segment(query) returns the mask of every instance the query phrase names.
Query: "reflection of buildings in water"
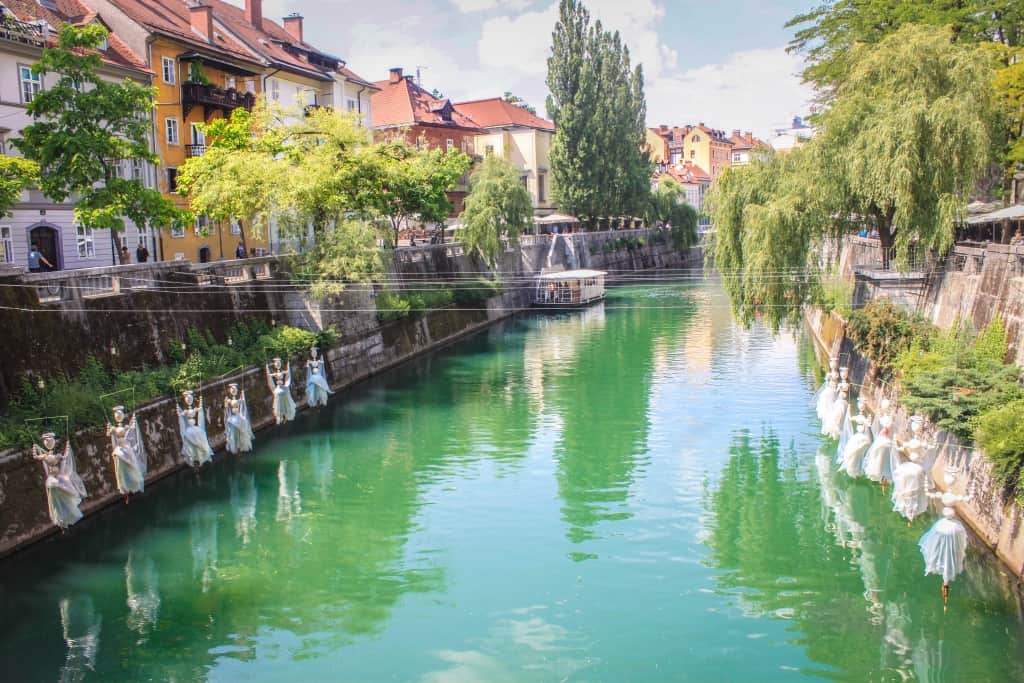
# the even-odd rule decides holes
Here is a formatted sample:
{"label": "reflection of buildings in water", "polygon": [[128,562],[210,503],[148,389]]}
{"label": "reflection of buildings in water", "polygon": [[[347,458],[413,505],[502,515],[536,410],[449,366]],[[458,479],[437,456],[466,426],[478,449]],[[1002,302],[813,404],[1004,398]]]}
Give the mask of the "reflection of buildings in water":
{"label": "reflection of buildings in water", "polygon": [[289,521],[301,514],[301,497],[299,489],[299,465],[295,462],[283,460],[279,464],[277,476],[279,486],[278,490],[277,521]]}
{"label": "reflection of buildings in water", "polygon": [[101,627],[101,616],[96,613],[92,599],[88,595],[60,599],[59,608],[64,640],[67,648],[66,659],[61,671],[60,683],[77,683],[84,680],[88,672],[94,670],[98,650]]}
{"label": "reflection of buildings in water", "polygon": [[322,500],[327,499],[330,493],[334,470],[334,454],[330,434],[315,435],[312,439],[310,450],[310,459],[317,489]]}
{"label": "reflection of buildings in water", "polygon": [[124,568],[129,612],[127,623],[128,627],[142,636],[146,635],[156,626],[161,600],[159,593],[159,580],[155,564],[152,559],[143,555],[137,556],[133,551],[129,551],[129,556]]}
{"label": "reflection of buildings in water", "polygon": [[235,520],[236,537],[241,539],[244,546],[249,543],[257,524],[256,514],[257,494],[255,483],[255,475],[251,473],[234,475],[230,481],[230,501]]}
{"label": "reflection of buildings in water", "polygon": [[190,516],[191,546],[193,558],[193,576],[199,576],[202,592],[207,593],[217,572],[218,548],[218,541],[217,516],[216,511],[209,507],[194,508]]}
{"label": "reflection of buildings in water", "polygon": [[535,317],[535,328],[528,333],[525,340],[523,355],[524,369],[523,378],[529,395],[538,411],[542,411],[544,406],[544,377],[546,369],[565,367],[575,356],[580,340],[604,329],[606,322],[604,301],[585,308],[565,314],[540,314]]}
{"label": "reflection of buildings in water", "polygon": [[687,324],[684,337],[685,351],[684,359],[688,376],[690,381],[710,374],[713,359],[715,323],[713,311],[708,293],[702,290],[695,290],[686,293],[695,306],[695,313]]}

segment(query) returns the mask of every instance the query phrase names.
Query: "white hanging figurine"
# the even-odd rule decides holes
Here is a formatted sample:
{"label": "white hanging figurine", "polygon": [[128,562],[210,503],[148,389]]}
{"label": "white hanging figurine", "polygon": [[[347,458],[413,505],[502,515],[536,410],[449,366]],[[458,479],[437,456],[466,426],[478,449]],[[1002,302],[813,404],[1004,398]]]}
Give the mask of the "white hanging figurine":
{"label": "white hanging figurine", "polygon": [[826,373],[824,383],[815,396],[814,404],[820,421],[825,422],[831,413],[831,406],[836,397],[839,380],[839,361],[838,357],[831,357],[829,363],[830,370]]}
{"label": "white hanging figurine", "polygon": [[317,406],[326,406],[329,397],[332,393],[324,373],[324,361],[319,356],[319,348],[315,346],[310,349],[310,359],[306,361],[307,371],[307,403],[310,407]]}
{"label": "white hanging figurine", "polygon": [[849,419],[856,427],[856,431],[849,439],[841,453],[841,469],[845,470],[846,474],[852,478],[860,477],[863,473],[864,457],[871,445],[872,439],[870,426],[871,418],[865,409],[865,403],[862,398],[858,398],[858,414]]}
{"label": "white hanging figurine", "polygon": [[295,404],[290,393],[291,380],[290,363],[282,367],[282,358],[274,358],[271,365],[266,366],[266,372],[268,385],[273,395],[273,412],[277,424],[282,424],[295,418]]}
{"label": "white hanging figurine", "polygon": [[883,399],[880,405],[879,428],[872,444],[864,460],[864,474],[870,480],[882,484],[883,494],[887,484],[892,478],[892,463],[891,463],[893,444],[891,435],[893,420],[890,410],[891,402],[887,399]]}
{"label": "white hanging figurine", "polygon": [[929,497],[940,499],[943,505],[942,516],[920,539],[919,546],[925,561],[925,575],[938,574],[942,576],[942,590],[944,610],[948,607],[949,585],[963,571],[967,544],[967,533],[962,523],[956,517],[954,506],[957,502],[970,500],[971,496],[959,496],[948,490],[952,485],[954,480],[953,474],[947,470],[944,479],[948,491],[941,493],[929,493]]}
{"label": "white hanging figurine", "polygon": [[147,462],[136,414],[125,424],[126,412],[124,406],[119,405],[112,408],[114,424],[107,423],[106,434],[111,437],[112,453],[116,482],[119,492],[127,498],[129,494],[143,491],[147,469]]}
{"label": "white hanging figurine", "polygon": [[895,451],[905,454],[907,460],[896,466],[892,473],[894,511],[898,512],[912,524],[914,519],[926,510],[928,502],[927,482],[924,467],[922,466],[930,446],[921,439],[923,419],[920,415],[914,415],[910,421],[912,436],[910,440],[895,448]]}
{"label": "white hanging figurine", "polygon": [[841,396],[845,390],[847,397],[845,405],[842,411],[841,423],[837,446],[837,463],[841,460],[844,451],[848,442],[853,434],[853,425],[850,418],[851,413],[851,409],[849,397],[851,392],[851,385],[848,379],[849,375],[849,371],[847,367],[842,367],[840,370],[840,383],[838,387],[838,392]]}
{"label": "white hanging figurine", "polygon": [[54,433],[46,432],[41,435],[42,447],[33,444],[33,458],[42,463],[45,476],[45,485],[49,514],[52,522],[61,529],[65,529],[74,524],[83,517],[79,506],[87,494],[84,484],[77,471],[69,437],[63,453],[55,452],[56,438]]}
{"label": "white hanging figurine", "polygon": [[230,453],[235,454],[252,451],[254,436],[244,391],[240,392],[238,383],[229,383],[228,392],[224,400],[224,419],[226,435],[226,448]]}
{"label": "white hanging figurine", "polygon": [[847,380],[848,376],[848,369],[844,366],[840,371],[840,382],[837,386],[836,397],[829,408],[829,412],[823,423],[822,433],[836,440],[840,439],[849,404],[849,396],[850,384]]}
{"label": "white hanging figurine", "polygon": [[213,450],[209,443],[206,430],[206,419],[201,395],[197,404],[193,391],[188,390],[182,393],[184,408],[180,405],[176,406],[179,418],[179,427],[183,443],[182,454],[185,460],[190,466],[197,468],[212,460]]}

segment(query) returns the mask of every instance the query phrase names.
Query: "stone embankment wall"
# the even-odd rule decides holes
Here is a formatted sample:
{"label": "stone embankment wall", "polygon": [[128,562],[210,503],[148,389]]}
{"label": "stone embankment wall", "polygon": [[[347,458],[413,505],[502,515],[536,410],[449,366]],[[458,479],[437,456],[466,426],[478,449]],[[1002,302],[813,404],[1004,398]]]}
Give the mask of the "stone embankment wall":
{"label": "stone embankment wall", "polygon": [[[206,287],[210,295],[194,293],[200,285],[190,264],[155,264],[161,283],[172,277],[191,278],[193,289],[186,292],[164,288],[110,290],[110,282],[104,279],[105,295],[81,300],[82,285],[65,274],[61,286],[65,296],[53,297],[48,312],[17,315],[5,311],[2,324],[19,331],[20,341],[7,343],[6,352],[17,370],[8,381],[19,381],[22,375],[58,362],[72,369],[90,353],[116,346],[115,367],[162,360],[160,347],[170,339],[182,339],[189,325],[209,329],[220,339],[237,319],[255,315],[314,330],[335,326],[340,338],[332,348],[323,350],[331,386],[338,390],[475,331],[527,307],[534,290],[531,278],[542,271],[581,267],[626,271],[656,268],[701,267],[699,248],[682,254],[665,245],[605,252],[602,247],[609,235],[593,234],[525,239],[521,248],[504,252],[497,273],[509,285],[483,305],[440,309],[381,326],[377,321],[373,290],[355,287],[328,302],[317,302],[283,286],[273,260],[219,265],[232,271]],[[48,518],[42,470],[27,451],[0,452],[0,557],[56,531]],[[149,469],[147,485],[184,467],[175,399],[167,398],[139,407],[136,413],[143,433]],[[207,383],[201,389],[211,444],[219,451],[224,445],[223,401],[228,383],[237,382],[246,393],[254,429],[273,427],[271,396],[262,368],[251,368]],[[476,277],[482,268],[456,244],[395,251],[390,278],[410,284]],[[120,500],[114,480],[110,441],[100,429],[76,432],[72,440],[79,471],[89,493],[81,508],[88,515]],[[305,357],[291,358],[294,378],[292,392],[299,408],[305,407]],[[26,308],[40,308],[35,279],[25,288],[0,288]],[[149,277],[133,269],[132,278]],[[196,302],[181,301],[195,295]],[[235,457],[218,452],[217,457]]]}
{"label": "stone embankment wall", "polygon": [[[956,320],[969,320],[980,330],[998,314],[1007,326],[1010,361],[1024,363],[1024,261],[1007,245],[990,245],[982,248],[957,246],[946,260],[927,273],[927,288],[920,293],[916,276],[910,276],[905,290],[915,292],[910,306],[933,321],[940,328],[949,329]],[[971,499],[957,505],[958,514],[972,529],[979,540],[993,550],[1018,579],[1024,579],[1024,508],[1003,499],[1001,487],[994,481],[990,465],[981,452],[966,447],[948,434],[938,432],[932,462],[928,463],[936,489],[944,489],[947,468],[956,474],[953,489],[958,494],[971,494]],[[861,393],[873,413],[882,399],[888,398],[898,405],[898,397],[888,383],[880,382],[874,365],[856,351],[845,333],[845,322],[840,316],[808,308],[805,317],[823,364],[829,356],[839,355],[850,370],[852,382],[862,386]],[[871,252],[873,240],[856,239],[847,244],[842,254],[843,273],[852,274],[857,266],[872,262],[878,256]],[[898,438],[909,434],[909,415],[900,407],[895,414],[895,432]]]}

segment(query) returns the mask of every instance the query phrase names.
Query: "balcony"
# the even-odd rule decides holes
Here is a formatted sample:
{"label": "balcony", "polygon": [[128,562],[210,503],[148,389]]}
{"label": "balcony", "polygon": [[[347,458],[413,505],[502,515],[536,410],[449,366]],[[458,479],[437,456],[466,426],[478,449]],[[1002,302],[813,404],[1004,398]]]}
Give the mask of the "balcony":
{"label": "balcony", "polygon": [[3,9],[0,15],[0,39],[6,40],[39,47],[46,47],[46,37],[42,27],[38,24],[24,22],[17,20],[8,10]]}
{"label": "balcony", "polygon": [[241,92],[234,89],[225,89],[210,85],[192,82],[186,82],[182,87],[182,101],[184,113],[186,117],[195,106],[202,106],[204,110],[204,119],[209,120],[211,114],[216,111],[221,111],[226,118],[232,111],[238,108],[252,109],[255,104],[255,95],[251,93]]}
{"label": "balcony", "polygon": [[206,150],[206,144],[190,144],[185,146],[185,152],[187,158],[202,156]]}

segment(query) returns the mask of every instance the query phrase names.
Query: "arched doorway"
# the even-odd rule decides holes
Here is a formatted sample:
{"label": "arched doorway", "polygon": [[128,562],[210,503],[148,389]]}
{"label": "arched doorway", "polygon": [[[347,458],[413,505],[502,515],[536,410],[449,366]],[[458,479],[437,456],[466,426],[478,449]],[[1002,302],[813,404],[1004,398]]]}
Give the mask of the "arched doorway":
{"label": "arched doorway", "polygon": [[62,266],[59,232],[56,228],[46,225],[39,225],[30,229],[29,234],[30,247],[34,243],[47,261],[53,265],[52,270],[60,270]]}
{"label": "arched doorway", "polygon": [[211,258],[211,251],[208,246],[204,246],[199,249],[199,259],[200,263],[205,263],[210,262]]}

